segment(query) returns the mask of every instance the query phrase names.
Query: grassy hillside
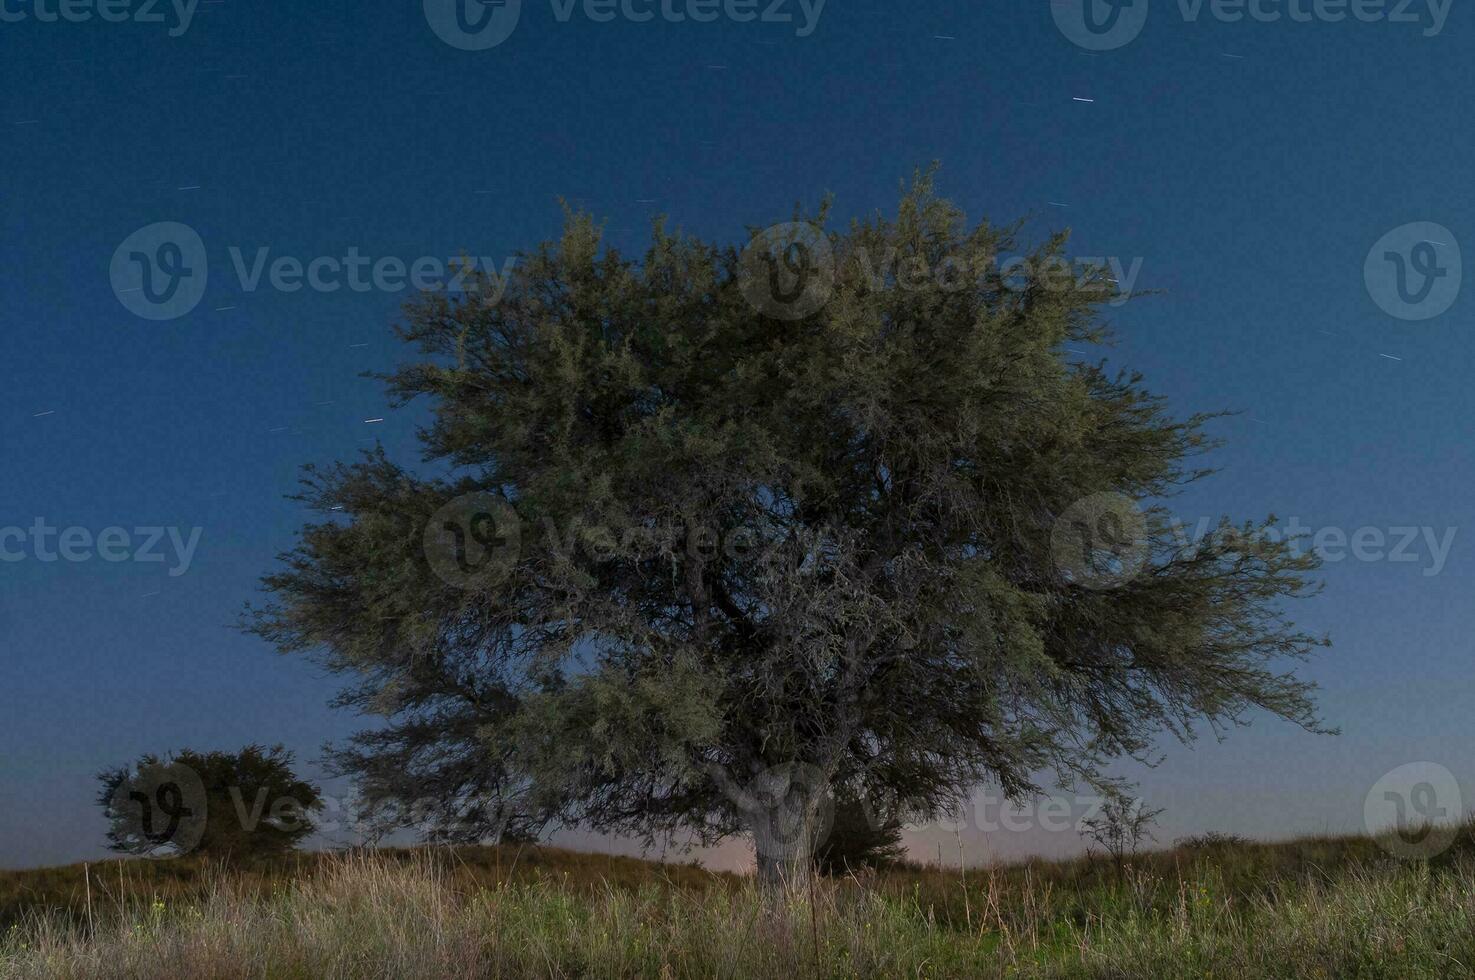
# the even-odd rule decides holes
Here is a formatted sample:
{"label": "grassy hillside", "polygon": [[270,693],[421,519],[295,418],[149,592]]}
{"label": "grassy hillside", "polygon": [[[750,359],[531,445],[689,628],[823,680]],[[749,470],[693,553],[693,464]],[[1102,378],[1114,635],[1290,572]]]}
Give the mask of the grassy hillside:
{"label": "grassy hillside", "polygon": [[[89,893],[95,918],[99,911],[146,907],[160,901],[173,907],[205,898],[226,877],[240,890],[269,894],[338,866],[343,856],[324,853],[300,853],[285,859],[232,870],[227,876],[218,865],[199,859],[163,860],[117,860],[25,871],[0,872],[0,933],[37,914],[76,923],[86,922]],[[387,865],[423,864],[431,857],[447,881],[458,889],[494,889],[510,883],[527,884],[551,881],[572,889],[666,887],[702,890],[724,880],[736,883],[737,878],[705,870],[694,864],[655,863],[634,858],[572,851],[557,848],[504,846],[433,849],[379,849],[372,852],[376,860]]]}
{"label": "grassy hillside", "polygon": [[303,855],[292,862],[228,875],[191,862],[127,862],[15,873],[0,878],[0,902],[9,923],[0,933],[0,977],[473,976],[1138,976],[1449,976],[1475,973],[1475,851],[1467,834],[1436,862],[1399,863],[1366,838],[1313,838],[1273,844],[1230,842],[1147,854],[1122,869],[1103,861],[1034,862],[989,870],[918,868],[835,882],[767,906],[745,879],[695,868],[543,848],[474,848],[437,852],[402,850],[343,856]]}

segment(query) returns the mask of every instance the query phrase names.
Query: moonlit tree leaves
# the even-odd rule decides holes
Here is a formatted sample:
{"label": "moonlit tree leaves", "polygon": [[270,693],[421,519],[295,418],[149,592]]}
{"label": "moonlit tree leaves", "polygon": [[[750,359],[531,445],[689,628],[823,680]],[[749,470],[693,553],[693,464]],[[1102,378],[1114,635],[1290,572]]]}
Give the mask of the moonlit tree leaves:
{"label": "moonlit tree leaves", "polygon": [[[409,307],[402,335],[418,356],[386,379],[393,395],[431,409],[423,451],[441,477],[418,476],[382,455],[311,473],[304,500],[328,513],[266,582],[273,600],[254,627],[286,651],[311,653],[352,681],[342,703],[383,716],[340,759],[390,802],[429,792],[496,799],[498,814],[648,835],[685,828],[703,840],[752,833],[765,882],[806,875],[828,798],[895,799],[894,815],[933,816],[984,782],[1024,796],[1042,776],[1094,779],[1109,759],[1146,750],[1158,734],[1233,723],[1259,708],[1315,728],[1310,689],[1284,667],[1319,644],[1283,618],[1284,600],[1309,593],[1314,560],[1271,542],[1250,552],[1215,534],[1189,553],[1175,542],[1162,502],[1206,472],[1191,463],[1207,446],[1204,415],[1177,418],[1135,378],[1071,359],[1064,349],[1104,337],[1097,311],[1121,296],[1100,268],[1063,276],[1065,237],[1021,250],[1011,229],[970,223],[922,177],[904,195],[896,214],[829,231],[824,213],[802,216],[804,249],[766,239],[761,254],[797,264],[771,281],[803,302],[791,318],[754,299],[752,232],[728,247],[656,229],[638,261],[605,246],[591,219],[570,214],[561,238],[522,256],[498,305],[429,294]],[[452,500],[489,494],[516,515],[517,549],[484,548],[507,562],[494,573],[438,574],[425,550],[426,524]],[[1104,494],[1129,501],[1141,520],[1110,524],[1131,540],[1088,541],[1081,574],[1062,574],[1053,530],[1074,504]]]}

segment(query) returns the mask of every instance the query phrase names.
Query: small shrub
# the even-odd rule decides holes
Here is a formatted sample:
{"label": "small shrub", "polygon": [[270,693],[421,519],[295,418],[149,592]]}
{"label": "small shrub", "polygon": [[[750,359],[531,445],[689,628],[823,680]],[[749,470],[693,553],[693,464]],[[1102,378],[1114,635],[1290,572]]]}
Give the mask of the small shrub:
{"label": "small shrub", "polygon": [[1182,837],[1175,840],[1175,846],[1182,849],[1192,851],[1234,849],[1243,848],[1251,843],[1248,838],[1235,834],[1216,831],[1209,831],[1201,834]]}

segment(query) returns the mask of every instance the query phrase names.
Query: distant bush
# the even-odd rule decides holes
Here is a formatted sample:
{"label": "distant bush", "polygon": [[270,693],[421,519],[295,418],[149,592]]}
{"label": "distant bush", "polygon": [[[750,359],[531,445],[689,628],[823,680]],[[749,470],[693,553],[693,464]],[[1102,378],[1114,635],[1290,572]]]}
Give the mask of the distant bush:
{"label": "distant bush", "polygon": [[828,835],[816,849],[814,857],[815,866],[822,874],[837,876],[868,869],[881,870],[896,866],[905,856],[905,849],[901,841],[902,823],[898,817],[879,812],[864,800],[841,793],[835,801],[833,821]]}
{"label": "distant bush", "polygon": [[254,744],[237,753],[181,751],[165,759],[148,753],[132,764],[101,772],[99,801],[109,822],[107,837],[111,850],[134,855],[169,856],[197,853],[208,858],[236,862],[279,856],[292,850],[314,830],[310,816],[323,806],[317,788],[297,778],[291,769],[293,758],[281,745],[268,749]]}
{"label": "distant bush", "polygon": [[1248,838],[1236,834],[1210,831],[1202,834],[1186,836],[1176,839],[1174,843],[1176,847],[1187,850],[1204,850],[1241,848],[1252,843]]}

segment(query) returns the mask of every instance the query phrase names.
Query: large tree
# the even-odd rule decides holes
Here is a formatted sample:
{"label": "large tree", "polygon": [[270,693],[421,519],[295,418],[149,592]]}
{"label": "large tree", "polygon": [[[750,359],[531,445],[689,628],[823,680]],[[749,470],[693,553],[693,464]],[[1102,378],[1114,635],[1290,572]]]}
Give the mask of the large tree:
{"label": "large tree", "polygon": [[1009,261],[1017,229],[972,225],[922,177],[905,192],[897,214],[825,232],[828,208],[731,248],[671,233],[658,223],[643,258],[623,257],[587,216],[570,214],[560,240],[523,255],[509,281],[463,295],[426,294],[409,306],[401,333],[420,355],[386,379],[396,400],[428,407],[423,466],[413,471],[376,450],[358,462],[308,470],[303,500],[323,513],[265,584],[272,597],[253,627],[285,651],[314,654],[353,680],[342,702],[381,719],[337,757],[389,813],[474,835],[555,821],[646,836],[686,829],[707,840],[749,831],[764,881],[804,874],[836,789],[926,818],[985,783],[1022,797],[1044,779],[1095,780],[1110,759],[1146,752],[1164,732],[1186,739],[1260,709],[1315,729],[1311,689],[1286,666],[1321,643],[1283,618],[1283,600],[1308,593],[1314,560],[1250,525],[1223,524],[1197,543],[1175,536],[1165,501],[1208,471],[1195,466],[1209,416],[1176,417],[1134,377],[1079,360],[1066,347],[1104,340],[1103,307],[1125,299],[1104,267],[1071,265],[1060,235]]}

